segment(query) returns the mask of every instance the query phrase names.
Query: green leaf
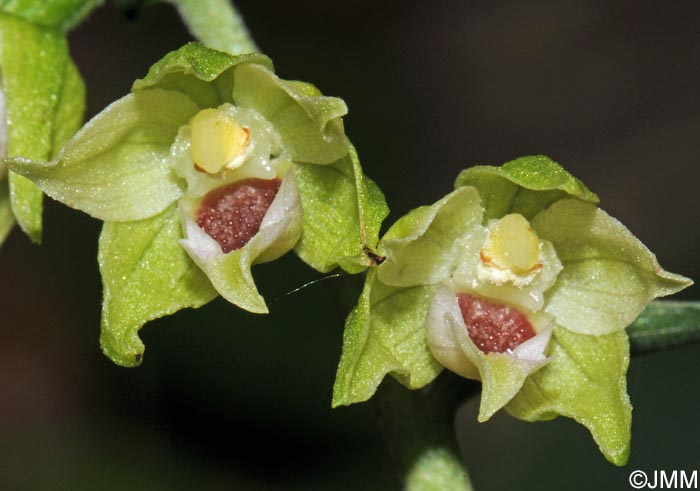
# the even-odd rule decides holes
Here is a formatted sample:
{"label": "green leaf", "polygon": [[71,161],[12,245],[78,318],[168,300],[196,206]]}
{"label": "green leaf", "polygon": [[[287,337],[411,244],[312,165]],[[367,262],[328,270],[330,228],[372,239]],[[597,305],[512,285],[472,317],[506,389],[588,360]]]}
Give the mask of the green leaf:
{"label": "green leaf", "polygon": [[175,6],[191,34],[208,47],[235,55],[246,53],[258,52],[259,50],[251,38],[240,15],[232,4],[230,0],[165,0]]}
{"label": "green leaf", "polygon": [[380,241],[379,250],[387,259],[378,269],[379,279],[386,284],[397,286],[409,286],[425,284],[434,284],[447,277],[453,272],[459,258],[459,240],[475,226],[481,223],[482,211],[479,193],[473,187],[461,187],[430,206],[419,207],[401,218],[394,224]]}
{"label": "green leaf", "polygon": [[572,199],[556,201],[551,207],[537,215],[531,224],[541,239],[548,240],[552,243],[563,266],[555,284],[545,295],[545,311],[556,318],[557,323],[573,331],[585,334],[601,335],[623,329],[632,323],[652,299],[673,294],[692,284],[691,280],[663,270],[652,253],[619,222],[592,204]]}
{"label": "green leaf", "polygon": [[524,386],[506,408],[510,414],[526,421],[548,420],[560,415],[572,418],[588,428],[604,456],[615,465],[621,466],[627,462],[630,448],[631,407],[626,390],[626,372],[629,361],[629,345],[626,333],[622,331],[604,336],[593,336],[577,334],[557,326],[554,331],[548,354],[552,357],[552,361],[526,380]]}
{"label": "green leaf", "polygon": [[253,264],[274,260],[290,250],[298,240],[301,232],[302,211],[292,170],[285,177],[275,198],[267,211],[258,231],[242,248],[224,253],[219,244],[195,223],[192,218],[196,201],[182,200],[180,206],[183,215],[186,237],[181,244],[194,261],[207,276],[216,290],[228,301],[246,310],[256,313],[267,313],[268,310],[263,297],[259,294],[252,275],[251,268]]}
{"label": "green leaf", "polygon": [[[44,160],[49,159],[52,149],[52,120],[58,106],[67,68],[70,62],[65,38],[61,33],[37,27],[11,15],[0,14],[0,66],[2,70],[2,89],[4,94],[7,122],[8,157],[20,156],[31,159]],[[9,176],[10,196],[13,212],[21,228],[36,242],[40,241],[41,233],[42,193],[28,180],[11,172]]]}
{"label": "green leaf", "polygon": [[485,210],[484,220],[499,218],[510,213],[519,213],[529,219],[556,201],[568,197],[574,197],[590,203],[599,203],[598,197],[586,188],[582,182],[574,177],[558,164],[544,155],[522,157],[506,163],[499,167],[489,166],[475,166],[460,172],[454,187],[471,186],[478,188]]}
{"label": "green leaf", "polygon": [[254,63],[273,70],[272,62],[266,56],[259,54],[252,54],[236,56],[210,49],[198,43],[190,43],[178,49],[167,54],[150,68],[148,73],[144,78],[134,82],[132,91],[138,91],[150,88],[158,88],[181,92],[187,95],[202,108],[219,106],[223,103],[232,101],[234,77],[234,68],[240,64],[247,63]]}
{"label": "green leaf", "polygon": [[113,103],[85,125],[66,145],[55,160],[47,163],[18,159],[10,160],[10,168],[30,178],[48,195],[64,203],[105,221],[130,221],[149,217],[159,213],[182,195],[178,180],[171,168],[170,149],[179,128],[195,115],[199,108],[186,96],[180,93],[155,89],[130,94]]}
{"label": "green leaf", "polygon": [[295,164],[295,174],[303,211],[303,229],[301,238],[294,250],[307,264],[321,272],[327,272],[339,265],[349,273],[358,273],[373,264],[371,254],[377,244],[381,223],[389,212],[383,195],[375,183],[363,174],[355,151],[352,147],[349,155],[330,165]]}
{"label": "green leaf", "polygon": [[49,28],[56,28],[60,30],[68,30],[75,26],[90,13],[93,9],[102,4],[104,0],[0,0],[0,11],[20,17],[30,23]]}
{"label": "green leaf", "polygon": [[358,304],[348,317],[343,338],[343,350],[336,377],[333,394],[332,406],[346,405],[367,400],[373,395],[384,376],[389,373],[409,388],[420,388],[434,379],[443,368],[431,354],[425,338],[425,318],[429,303],[435,293],[435,286],[418,286],[410,288],[396,288],[385,285],[376,279],[376,269],[370,269],[367,274],[364,288]]}
{"label": "green leaf", "polygon": [[322,164],[328,164],[334,162],[348,153],[349,149],[345,136],[341,117],[347,113],[347,107],[341,99],[315,95],[309,96],[305,90],[298,90],[298,85],[288,83],[263,66],[249,63],[239,65],[235,71],[235,82],[233,88],[233,98],[236,105],[253,108],[271,122],[282,138],[282,145],[291,152],[294,161]]}
{"label": "green leaf", "polygon": [[633,354],[651,351],[667,350],[680,346],[700,342],[700,302],[670,301],[655,301],[650,304],[627,330]]}
{"label": "green leaf", "polygon": [[173,204],[160,214],[144,220],[125,223],[109,222],[105,223],[100,237],[98,257],[103,283],[102,331],[100,341],[103,352],[116,364],[129,367],[139,365],[144,354],[144,346],[138,336],[138,331],[145,322],[170,314],[187,307],[198,308],[216,297],[216,292],[205,275],[191,260],[179,243],[182,236],[179,212]]}
{"label": "green leaf", "polygon": [[15,222],[10,203],[8,183],[6,179],[0,179],[0,247],[6,238]]}

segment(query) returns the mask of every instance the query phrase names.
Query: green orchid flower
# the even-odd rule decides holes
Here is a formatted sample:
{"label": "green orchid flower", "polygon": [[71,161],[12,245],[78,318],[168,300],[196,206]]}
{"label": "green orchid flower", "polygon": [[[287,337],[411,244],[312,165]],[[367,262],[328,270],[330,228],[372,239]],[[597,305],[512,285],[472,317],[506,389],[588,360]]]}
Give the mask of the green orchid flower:
{"label": "green orchid flower", "polygon": [[343,100],[323,96],[312,84],[278,79],[268,58],[258,53],[234,56],[192,43],[163,57],[144,78],[135,82],[131,93],[112,104],[85,125],[51,162],[11,159],[11,169],[34,181],[47,195],[105,221],[99,244],[99,260],[104,289],[101,344],[104,352],[118,364],[129,366],[140,363],[144,348],[136,332],[147,321],[186,307],[199,307],[219,294],[235,305],[257,314],[268,311],[252,277],[251,266],[276,259],[294,247],[299,256],[318,271],[327,271],[339,265],[350,271],[360,271],[372,263],[364,249],[376,246],[380,224],[387,212],[381,191],[362,174],[356,154],[344,134],[342,117],[348,111]]}
{"label": "green orchid flower", "polygon": [[500,167],[479,166],[463,171],[456,181],[456,190],[431,206],[418,208],[396,222],[379,243],[379,250],[387,260],[368,274],[361,300],[348,319],[334,395],[335,406],[369,399],[387,372],[412,389],[430,383],[443,368],[483,383],[479,421],[486,421],[502,407],[518,418],[534,421],[562,415],[571,417],[588,427],[607,459],[621,466],[629,454],[631,412],[625,376],[630,354],[625,330],[654,298],[673,294],[693,283],[686,278],[663,270],[652,253],[621,224],[598,207],[598,197],[556,163],[543,156],[519,158]]}
{"label": "green orchid flower", "polygon": [[69,54],[65,33],[102,2],[94,0],[48,0],[40,2],[27,0],[0,1],[0,245],[16,222],[34,243],[41,241],[42,223],[42,193],[34,184],[22,176],[8,170],[3,158],[20,156],[32,159],[45,160],[54,156],[70,136],[79,128],[83,118],[85,91],[81,77]]}

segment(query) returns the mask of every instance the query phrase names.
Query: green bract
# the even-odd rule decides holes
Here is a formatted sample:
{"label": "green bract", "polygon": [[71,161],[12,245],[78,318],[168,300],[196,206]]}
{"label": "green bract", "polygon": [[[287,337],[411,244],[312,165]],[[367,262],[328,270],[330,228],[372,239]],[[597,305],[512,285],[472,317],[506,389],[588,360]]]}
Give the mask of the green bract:
{"label": "green bract", "polygon": [[483,387],[479,419],[484,422],[503,406],[516,417],[530,421],[566,415],[587,426],[606,457],[618,466],[626,462],[629,449],[631,410],[624,381],[630,352],[625,331],[652,299],[674,293],[691,284],[691,280],[662,270],[653,254],[616,220],[597,207],[598,198],[560,166],[544,156],[519,158],[500,167],[479,166],[463,171],[457,179],[455,191],[433,205],[418,208],[397,221],[380,241],[378,250],[387,260],[368,274],[361,299],[348,319],[334,393],[334,406],[362,401],[370,398],[387,372],[412,389],[426,385],[445,367],[462,376],[482,381]]}
{"label": "green bract", "polygon": [[388,212],[381,192],[363,175],[355,152],[345,136],[341,117],[348,111],[342,100],[324,96],[310,84],[280,80],[274,73],[269,58],[258,54],[234,56],[192,43],[163,57],[144,78],[135,82],[131,93],[110,105],[84,126],[51,162],[14,158],[10,163],[12,170],[28,177],[50,196],[106,222],[100,239],[99,258],[104,286],[101,346],[106,354],[117,363],[128,366],[140,363],[144,349],[136,332],[147,321],[185,307],[198,307],[215,297],[214,290],[233,303],[252,312],[268,312],[251,276],[251,265],[275,259],[296,246],[299,257],[321,272],[340,266],[353,273],[371,264],[373,255],[365,253],[377,244],[379,225]]}
{"label": "green bract", "polygon": [[[62,31],[71,26],[99,2],[67,0],[63,1],[0,1],[0,157],[21,157],[40,160],[52,158],[69,137],[76,131],[82,122],[85,93],[82,79],[70,58],[65,35]],[[6,169],[6,164],[0,161],[0,244],[16,221],[35,243],[41,240],[42,193],[35,185],[24,177]]]}

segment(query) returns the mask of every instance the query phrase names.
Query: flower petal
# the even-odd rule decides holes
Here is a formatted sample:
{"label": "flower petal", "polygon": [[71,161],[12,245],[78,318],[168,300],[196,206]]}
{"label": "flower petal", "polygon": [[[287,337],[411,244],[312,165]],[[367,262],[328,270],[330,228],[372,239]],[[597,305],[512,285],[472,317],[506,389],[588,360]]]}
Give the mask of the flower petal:
{"label": "flower petal", "polygon": [[439,362],[448,369],[464,377],[482,381],[483,387],[478,420],[482,422],[487,420],[497,411],[510,401],[520,389],[528,376],[538,370],[549,361],[544,355],[551,332],[551,327],[546,327],[534,337],[523,343],[511,353],[483,353],[473,342],[470,337],[459,307],[455,293],[447,284],[440,284],[431,302],[426,319],[426,337],[432,352]]}
{"label": "flower petal", "polygon": [[455,187],[474,186],[479,190],[485,210],[485,220],[499,218],[510,213],[519,213],[529,219],[555,201],[569,197],[575,197],[591,203],[598,203],[598,197],[586,188],[582,182],[570,174],[557,163],[544,155],[522,157],[506,163],[499,167],[489,166],[475,166],[461,172],[455,183]]}
{"label": "flower petal", "polygon": [[592,336],[573,333],[558,325],[554,330],[548,353],[552,361],[528,379],[521,390],[506,408],[511,415],[526,421],[548,420],[560,415],[572,418],[587,427],[607,459],[616,465],[624,465],[629,457],[631,429],[631,407],[626,390],[626,372],[629,362],[629,345],[626,333],[622,331],[603,336]]}
{"label": "flower petal", "polygon": [[308,94],[308,90],[280,79],[272,72],[263,66],[255,64],[242,64],[235,69],[235,81],[233,89],[233,98],[236,105],[253,108],[271,122],[282,138],[282,143],[291,153],[292,159],[296,161],[320,164],[328,164],[334,162],[348,153],[349,147],[345,137],[341,116],[347,114],[347,107],[341,99]]}
{"label": "flower petal", "polygon": [[403,384],[414,389],[422,387],[432,381],[443,368],[431,354],[425,339],[425,318],[429,302],[434,293],[435,286],[418,286],[410,288],[398,288],[385,285],[377,280],[376,267],[368,271],[362,295],[356,307],[348,317],[343,338],[343,350],[336,377],[333,393],[333,406],[346,405],[367,400],[372,396],[386,374],[390,373]]}
{"label": "flower petal", "polygon": [[303,212],[303,230],[301,238],[295,247],[295,251],[302,260],[318,271],[327,272],[339,265],[348,272],[358,273],[371,264],[366,254],[366,248],[376,248],[381,224],[388,213],[388,209],[383,195],[374,182],[363,174],[356,152],[352,147],[349,155],[329,165],[295,164],[295,176],[299,191]]}
{"label": "flower petal", "polygon": [[235,56],[230,54],[208,48],[198,43],[190,43],[167,54],[150,68],[148,74],[142,79],[135,81],[132,87],[132,91],[138,91],[146,89],[155,88],[182,92],[198,104],[201,108],[216,107],[222,104],[231,102],[234,81],[233,76],[234,68],[241,63],[256,63],[272,70],[272,61],[267,57],[260,54],[248,54]]}
{"label": "flower petal", "polygon": [[380,252],[388,258],[378,269],[378,277],[385,284],[396,286],[410,286],[436,283],[450,275],[456,266],[459,258],[459,240],[482,220],[482,211],[479,193],[473,187],[461,187],[434,204],[417,208],[401,218],[391,227],[379,244]]}
{"label": "flower petal", "polygon": [[531,223],[541,238],[548,240],[553,244],[559,258],[564,267],[555,284],[545,295],[545,311],[554,316],[559,324],[575,332],[584,334],[603,335],[623,329],[633,322],[652,299],[675,293],[692,284],[691,280],[663,270],[652,253],[618,221],[590,203],[571,199],[559,201],[536,216]]}
{"label": "flower petal", "polygon": [[180,206],[186,238],[181,241],[182,246],[205,273],[217,291],[230,302],[253,313],[264,313],[268,311],[264,299],[259,293],[252,276],[251,268],[253,264],[274,260],[290,250],[298,240],[301,229],[302,215],[298,192],[291,169],[285,177],[276,196],[266,213],[259,230],[242,248],[224,254],[219,244],[195,223],[191,216],[190,204],[183,200]]}
{"label": "flower petal", "polygon": [[143,219],[159,213],[183,194],[170,163],[170,146],[175,139],[179,126],[186,123],[199,109],[187,96],[180,93],[155,89],[127,95],[110,105],[81,129],[68,143],[54,161],[48,163],[17,159],[10,161],[11,169],[31,179],[48,195],[74,208],[80,209],[91,215],[106,221],[127,221]]}
{"label": "flower petal", "polygon": [[143,358],[144,346],[138,336],[139,329],[148,321],[170,314],[187,307],[200,307],[216,297],[216,293],[207,278],[191,260],[177,241],[182,235],[178,211],[174,204],[162,213],[144,220],[124,223],[106,222],[100,235],[98,258],[103,284],[103,301],[100,343],[103,351],[114,363],[124,366],[138,366]]}

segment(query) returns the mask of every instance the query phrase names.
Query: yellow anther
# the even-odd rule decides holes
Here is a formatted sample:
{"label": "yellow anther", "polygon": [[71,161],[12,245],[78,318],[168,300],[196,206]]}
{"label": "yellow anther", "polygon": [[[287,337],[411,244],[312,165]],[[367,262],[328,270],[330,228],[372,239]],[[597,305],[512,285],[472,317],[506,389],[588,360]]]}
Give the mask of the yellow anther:
{"label": "yellow anther", "polygon": [[508,270],[517,275],[527,274],[540,267],[539,256],[539,241],[537,236],[530,226],[529,222],[521,214],[509,214],[497,221],[490,229],[481,254],[481,260],[485,263],[503,270]]}
{"label": "yellow anther", "polygon": [[245,152],[250,138],[250,131],[237,123],[235,119],[225,112],[217,109],[203,109],[194,116],[190,122],[191,137],[190,146],[193,159],[198,168],[212,174],[219,172],[225,166],[234,168],[243,164],[242,160],[236,164],[234,160]]}

